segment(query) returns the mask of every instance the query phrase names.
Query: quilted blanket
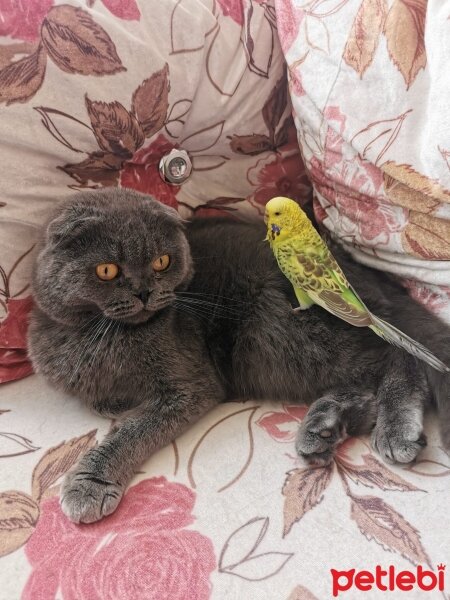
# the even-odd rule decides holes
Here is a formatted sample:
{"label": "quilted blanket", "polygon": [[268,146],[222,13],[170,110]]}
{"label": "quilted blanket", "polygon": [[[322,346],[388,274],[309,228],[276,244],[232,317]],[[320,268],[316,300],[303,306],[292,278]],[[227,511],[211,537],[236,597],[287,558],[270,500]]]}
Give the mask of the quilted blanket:
{"label": "quilted blanket", "polygon": [[[58,493],[61,475],[74,464],[81,453],[101,439],[112,422],[92,416],[78,401],[51,390],[38,375],[2,387],[0,418],[0,600],[327,600],[336,597],[349,600],[399,598],[435,600],[449,598],[450,582],[444,571],[444,591],[439,591],[439,565],[448,563],[450,552],[447,517],[450,495],[450,457],[441,449],[432,415],[426,426],[429,444],[416,463],[405,468],[383,464],[365,438],[349,439],[342,445],[332,465],[326,468],[307,469],[295,455],[294,434],[307,408],[266,402],[228,403],[219,406],[183,436],[151,458],[137,473],[116,513],[93,525],[71,525],[59,508]],[[388,573],[378,581],[389,588],[389,569],[394,573],[392,590],[380,590],[375,579],[377,566]],[[432,574],[410,585],[408,593],[402,591],[402,580],[417,578],[418,567]],[[397,579],[400,572],[411,574]]]}

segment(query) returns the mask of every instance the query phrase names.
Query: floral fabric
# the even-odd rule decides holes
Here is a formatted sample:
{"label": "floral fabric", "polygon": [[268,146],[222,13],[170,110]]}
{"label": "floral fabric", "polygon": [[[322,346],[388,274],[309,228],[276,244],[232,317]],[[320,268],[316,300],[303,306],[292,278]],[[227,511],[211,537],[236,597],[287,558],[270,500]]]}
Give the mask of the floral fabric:
{"label": "floral fabric", "polygon": [[450,0],[275,0],[279,36],[288,65],[291,95],[302,155],[315,188],[315,208],[318,219],[361,262],[402,276],[412,296],[450,323],[450,114],[448,107],[450,88],[450,75],[448,69]]}
{"label": "floral fabric", "polygon": [[[307,468],[295,455],[294,440],[296,429],[304,417],[307,407],[262,402],[228,403],[219,406],[175,442],[157,453],[140,468],[115,513],[93,525],[74,525],[68,521],[59,508],[60,478],[84,452],[103,437],[112,423],[88,413],[77,400],[50,389],[40,376],[34,376],[3,386],[0,407],[0,600],[224,600],[327,600],[333,598],[331,569],[375,572],[376,566],[415,572],[417,564],[437,574],[437,565],[449,563],[450,537],[442,516],[447,514],[450,494],[450,460],[441,448],[435,421],[431,418],[426,425],[428,445],[415,464],[405,467],[384,465],[364,437],[345,440],[331,466],[324,468]],[[446,572],[445,591],[384,592],[375,588],[364,595],[375,600],[404,597],[415,600],[449,597],[450,581]],[[364,596],[355,586],[337,597],[346,600],[359,600]]]}
{"label": "floral fabric", "polygon": [[[301,162],[288,100],[284,59],[277,38],[273,3],[247,0],[97,0],[0,0],[0,181],[0,383],[31,373],[26,357],[26,319],[30,306],[30,272],[37,233],[55,203],[83,189],[113,186],[130,187],[149,194],[178,209],[186,217],[217,214],[238,215],[242,213],[260,215],[268,198],[282,192],[304,202],[311,190]],[[174,147],[188,150],[193,162],[193,174],[182,186],[171,186],[160,180],[157,163]]]}

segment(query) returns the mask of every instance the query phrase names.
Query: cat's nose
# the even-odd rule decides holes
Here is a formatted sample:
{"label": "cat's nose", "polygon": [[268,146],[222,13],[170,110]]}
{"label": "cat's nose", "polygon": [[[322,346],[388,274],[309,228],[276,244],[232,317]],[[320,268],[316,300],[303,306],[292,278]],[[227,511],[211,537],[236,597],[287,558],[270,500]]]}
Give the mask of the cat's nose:
{"label": "cat's nose", "polygon": [[150,295],[150,291],[148,290],[143,290],[135,294],[134,295],[139,299],[140,299],[144,306],[146,305]]}

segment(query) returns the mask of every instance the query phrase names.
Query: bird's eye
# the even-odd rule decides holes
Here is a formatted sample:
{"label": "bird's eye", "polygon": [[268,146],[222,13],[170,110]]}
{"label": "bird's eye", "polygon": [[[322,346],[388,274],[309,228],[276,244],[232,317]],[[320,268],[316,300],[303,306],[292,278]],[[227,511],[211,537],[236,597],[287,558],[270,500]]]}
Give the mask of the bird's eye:
{"label": "bird's eye", "polygon": [[116,264],[112,263],[101,263],[96,266],[96,273],[97,277],[103,281],[110,281],[117,277],[119,272],[119,268]]}
{"label": "bird's eye", "polygon": [[281,213],[279,212],[275,212],[275,214],[274,212],[275,216],[280,216]]}
{"label": "bird's eye", "polygon": [[154,271],[159,272],[166,270],[169,266],[170,264],[170,259],[169,255],[162,255],[152,262],[152,267]]}

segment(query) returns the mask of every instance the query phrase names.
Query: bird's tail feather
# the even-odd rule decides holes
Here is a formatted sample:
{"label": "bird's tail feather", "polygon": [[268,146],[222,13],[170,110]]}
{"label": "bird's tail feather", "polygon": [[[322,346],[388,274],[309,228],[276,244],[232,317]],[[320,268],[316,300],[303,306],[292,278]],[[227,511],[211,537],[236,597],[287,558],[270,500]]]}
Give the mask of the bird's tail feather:
{"label": "bird's tail feather", "polygon": [[438,371],[446,373],[450,373],[450,368],[440,360],[429,350],[421,344],[408,336],[392,325],[377,317],[371,313],[371,318],[373,325],[369,327],[378,335],[390,343],[405,350],[412,355],[428,364]]}

